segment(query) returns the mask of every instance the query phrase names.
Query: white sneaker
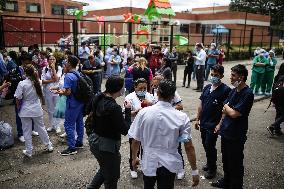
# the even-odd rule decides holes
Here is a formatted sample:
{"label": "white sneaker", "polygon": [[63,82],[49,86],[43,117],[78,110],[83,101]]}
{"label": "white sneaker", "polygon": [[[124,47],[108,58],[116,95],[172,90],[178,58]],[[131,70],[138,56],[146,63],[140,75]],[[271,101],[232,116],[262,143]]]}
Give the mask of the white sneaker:
{"label": "white sneaker", "polygon": [[51,152],[53,152],[54,149],[52,143],[51,142],[46,146],[46,148],[47,146],[46,151]]}
{"label": "white sneaker", "polygon": [[66,132],[65,132],[59,136],[61,137],[62,138],[63,138],[67,136]]}
{"label": "white sneaker", "polygon": [[18,138],[23,144],[25,141],[24,137],[22,136]]}
{"label": "white sneaker", "polygon": [[30,157],[28,158],[32,157],[32,154],[30,154],[26,151],[28,150],[23,150],[23,154],[28,157]]}
{"label": "white sneaker", "polygon": [[182,180],[183,179],[185,175],[184,171],[182,171],[177,174],[177,178],[178,180]]}
{"label": "white sneaker", "polygon": [[130,172],[131,174],[131,178],[134,179],[138,178],[138,175],[136,171],[132,171]]}
{"label": "white sneaker", "polygon": [[61,130],[59,126],[56,130],[56,134],[62,133],[61,132]]}
{"label": "white sneaker", "polygon": [[32,131],[32,135],[34,136],[38,136],[39,135],[38,132],[34,131]]}
{"label": "white sneaker", "polygon": [[50,132],[54,129],[51,127],[49,127],[46,129],[48,133],[49,132]]}

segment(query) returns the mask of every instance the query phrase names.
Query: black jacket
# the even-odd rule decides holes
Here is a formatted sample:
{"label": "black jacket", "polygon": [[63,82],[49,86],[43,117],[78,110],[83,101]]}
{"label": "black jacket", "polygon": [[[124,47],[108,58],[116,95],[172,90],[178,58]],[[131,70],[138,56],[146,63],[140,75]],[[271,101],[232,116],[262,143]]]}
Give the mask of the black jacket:
{"label": "black jacket", "polygon": [[123,135],[127,135],[131,122],[131,109],[125,109],[125,118],[123,115],[122,109],[116,102],[113,98],[107,96],[102,93],[98,93],[94,99],[92,109],[93,115],[92,132],[93,132],[102,137],[108,138],[116,140],[120,140],[121,138],[121,134]]}

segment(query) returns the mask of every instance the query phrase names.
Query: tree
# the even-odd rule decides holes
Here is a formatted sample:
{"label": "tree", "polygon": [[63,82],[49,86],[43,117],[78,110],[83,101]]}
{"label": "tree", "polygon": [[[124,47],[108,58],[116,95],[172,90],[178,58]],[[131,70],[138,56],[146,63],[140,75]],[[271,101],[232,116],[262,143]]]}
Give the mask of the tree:
{"label": "tree", "polygon": [[271,26],[275,26],[280,24],[280,23],[284,21],[284,0],[231,0],[230,6],[230,10],[233,11],[246,12],[260,14],[266,15],[270,15],[271,17]]}

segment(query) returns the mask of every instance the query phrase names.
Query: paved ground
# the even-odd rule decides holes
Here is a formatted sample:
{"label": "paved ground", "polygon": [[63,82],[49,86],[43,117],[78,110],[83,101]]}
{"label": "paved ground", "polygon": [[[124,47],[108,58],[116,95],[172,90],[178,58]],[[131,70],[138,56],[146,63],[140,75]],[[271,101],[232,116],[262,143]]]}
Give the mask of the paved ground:
{"label": "paved ground", "polygon": [[[65,141],[61,139],[54,133],[49,134],[56,150],[53,153],[47,154],[43,151],[43,147],[39,142],[39,138],[34,136],[34,150],[35,154],[32,159],[24,158],[21,152],[25,145],[16,140],[13,148],[0,152],[0,189],[29,189],[44,188],[49,189],[53,188],[62,189],[84,188],[94,175],[98,167],[96,160],[90,152],[86,140],[85,143],[85,148],[79,151],[77,155],[66,157],[61,157],[58,152],[62,150],[66,147]],[[284,137],[270,137],[265,128],[268,125],[272,123],[276,112],[272,106],[265,114],[264,111],[269,103],[269,100],[263,100],[255,103],[251,112],[249,122],[248,140],[245,147],[245,181],[244,188],[272,189],[279,189],[284,188],[284,165],[282,159],[284,155]],[[119,184],[119,188],[132,189],[137,188],[143,188],[143,184],[140,173],[139,179],[135,180],[130,179],[128,165],[128,155],[129,147],[126,136],[122,142],[121,155],[122,153],[121,176]],[[191,89],[181,88],[182,77],[183,73],[183,67],[181,66],[178,72],[178,91],[182,97],[185,109],[184,111],[189,114],[190,118],[194,118],[199,101],[198,98],[200,94],[195,92]],[[192,130],[199,168],[205,163],[205,155],[201,143],[199,131]],[[0,108],[0,120],[4,120],[10,123],[15,127],[15,120],[12,106],[7,105]],[[186,165],[186,178],[181,181],[176,181],[176,188],[181,189],[185,189],[191,184],[190,177],[190,169],[188,163]],[[230,67],[240,62],[225,63],[226,72],[224,82],[229,84]],[[220,147],[220,140],[218,140],[218,177],[222,176],[222,169]],[[210,184],[211,180],[206,180],[202,179],[200,185],[195,188],[206,189],[211,189]],[[195,88],[196,82],[192,81],[191,88]],[[242,61],[246,64],[250,62]],[[248,69],[252,68],[248,64]],[[119,98],[119,102],[123,101]]]}

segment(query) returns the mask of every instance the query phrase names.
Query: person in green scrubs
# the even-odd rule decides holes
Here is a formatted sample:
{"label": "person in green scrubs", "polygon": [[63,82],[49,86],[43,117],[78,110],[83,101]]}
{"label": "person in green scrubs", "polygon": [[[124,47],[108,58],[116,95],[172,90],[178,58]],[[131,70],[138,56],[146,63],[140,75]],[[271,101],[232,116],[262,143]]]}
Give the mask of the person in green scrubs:
{"label": "person in green scrubs", "polygon": [[268,63],[268,59],[264,56],[265,52],[263,49],[260,54],[254,58],[253,63],[252,72],[250,88],[253,90],[254,94],[258,95],[262,95],[263,94],[259,92],[259,88],[261,87],[262,81],[264,77],[265,73],[265,68]]}
{"label": "person in green scrubs", "polygon": [[262,93],[268,96],[271,95],[271,91],[273,83],[275,68],[277,63],[277,59],[275,58],[275,54],[272,50],[270,51],[269,52],[268,63],[265,67],[265,73],[262,82],[261,89]]}

